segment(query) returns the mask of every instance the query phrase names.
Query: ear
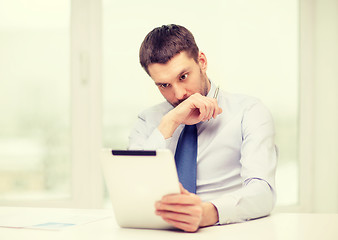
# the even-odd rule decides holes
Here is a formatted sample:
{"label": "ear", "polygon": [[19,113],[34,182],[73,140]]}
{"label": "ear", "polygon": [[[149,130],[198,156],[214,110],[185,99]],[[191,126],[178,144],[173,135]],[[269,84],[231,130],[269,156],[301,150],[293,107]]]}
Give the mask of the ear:
{"label": "ear", "polygon": [[199,52],[199,54],[198,59],[201,70],[205,73],[207,69],[207,59],[204,53],[203,52]]}

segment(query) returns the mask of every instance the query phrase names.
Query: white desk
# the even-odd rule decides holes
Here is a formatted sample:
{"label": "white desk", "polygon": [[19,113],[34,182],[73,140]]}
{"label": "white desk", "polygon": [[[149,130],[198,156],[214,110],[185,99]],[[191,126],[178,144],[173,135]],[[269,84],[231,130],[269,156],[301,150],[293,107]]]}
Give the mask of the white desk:
{"label": "white desk", "polygon": [[237,224],[233,224],[221,226],[215,226],[201,229],[195,233],[186,233],[177,231],[157,230],[127,229],[123,229],[118,227],[112,215],[111,210],[99,210],[59,209],[25,208],[0,207],[0,214],[7,214],[25,211],[29,214],[48,213],[58,212],[75,213],[102,214],[107,215],[107,211],[111,217],[94,222],[58,231],[23,229],[0,228],[0,239],[3,240],[31,239],[38,240],[42,239],[47,240],[53,239],[62,240],[74,240],[79,239],[83,240],[92,239],[97,240],[106,239],[113,240],[128,239],[153,240],[197,239],[210,240],[219,239],[230,240],[234,239],[239,240],[251,240],[255,239],[264,240],[272,240],[276,239],[285,240],[319,240],[338,240],[338,214],[297,214],[275,213],[268,217]]}

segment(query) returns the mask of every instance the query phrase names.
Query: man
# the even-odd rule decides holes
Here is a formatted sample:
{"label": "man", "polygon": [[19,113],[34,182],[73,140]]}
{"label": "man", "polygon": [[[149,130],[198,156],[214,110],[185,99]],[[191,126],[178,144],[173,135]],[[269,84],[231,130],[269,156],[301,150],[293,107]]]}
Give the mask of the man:
{"label": "man", "polygon": [[184,27],[172,24],[156,28],[145,37],[140,49],[140,63],[159,89],[166,101],[147,110],[140,114],[137,123],[130,136],[129,149],[170,149],[174,154],[178,149],[177,145],[181,134],[186,125],[195,125],[197,129],[198,140],[197,153],[196,193],[189,192],[181,184],[181,193],[164,196],[161,200],[155,203],[156,213],[170,224],[185,231],[194,232],[200,227],[221,224],[240,222],[268,215],[274,207],[275,201],[274,179],[277,159],[274,141],[274,127],[270,113],[259,100],[247,96],[230,94],[220,90],[217,100],[213,98],[216,90],[215,85],[207,78],[207,59],[204,53],[199,50],[191,33]]}

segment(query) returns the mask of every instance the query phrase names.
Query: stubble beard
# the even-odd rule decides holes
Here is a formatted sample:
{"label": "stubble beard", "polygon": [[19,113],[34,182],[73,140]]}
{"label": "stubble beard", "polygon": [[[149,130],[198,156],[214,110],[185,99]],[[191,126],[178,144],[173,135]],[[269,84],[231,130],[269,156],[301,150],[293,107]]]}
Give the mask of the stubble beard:
{"label": "stubble beard", "polygon": [[[208,86],[207,81],[209,81],[209,80],[206,75],[203,75],[201,68],[200,70],[200,74],[201,84],[200,88],[198,92],[199,93],[203,96],[207,96],[208,92]],[[176,102],[172,103],[167,100],[174,108],[184,101],[191,96],[188,96],[187,98],[180,100]]]}

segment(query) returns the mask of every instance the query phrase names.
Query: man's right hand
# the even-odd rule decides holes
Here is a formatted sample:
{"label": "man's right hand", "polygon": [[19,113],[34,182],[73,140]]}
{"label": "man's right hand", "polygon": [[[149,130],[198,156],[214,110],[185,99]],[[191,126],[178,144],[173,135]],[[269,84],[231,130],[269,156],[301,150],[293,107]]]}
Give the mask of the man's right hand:
{"label": "man's right hand", "polygon": [[221,113],[222,113],[222,109],[217,105],[217,100],[209,97],[203,96],[199,93],[195,93],[181,103],[172,110],[167,113],[162,119],[161,123],[158,127],[159,130],[163,135],[165,139],[170,138],[178,126],[181,124],[191,125],[214,118]]}

